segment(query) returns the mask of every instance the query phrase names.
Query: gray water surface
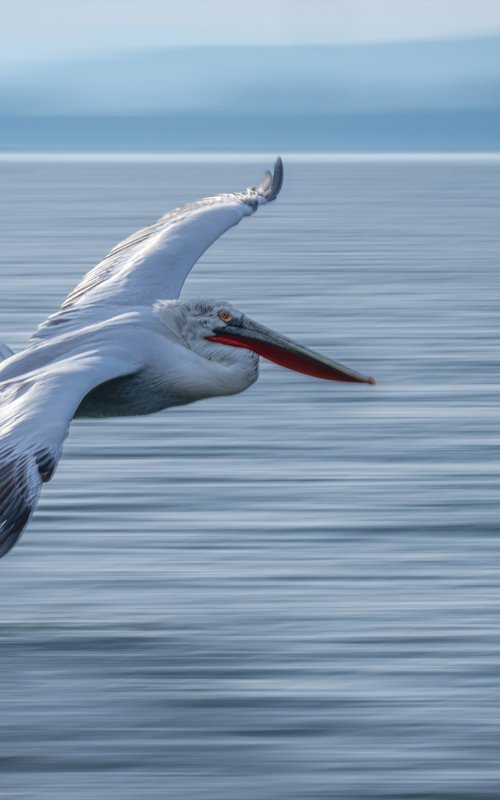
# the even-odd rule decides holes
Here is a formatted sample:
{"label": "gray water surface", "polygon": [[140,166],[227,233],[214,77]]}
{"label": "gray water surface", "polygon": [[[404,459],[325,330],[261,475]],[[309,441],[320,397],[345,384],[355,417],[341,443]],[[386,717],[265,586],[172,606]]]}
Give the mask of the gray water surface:
{"label": "gray water surface", "polygon": [[[500,797],[500,542],[499,533],[500,163],[434,162],[413,163],[289,163],[281,198],[230,232],[203,257],[185,287],[184,295],[226,299],[259,321],[377,378],[377,387],[320,382],[263,362],[259,382],[241,396],[206,401],[147,418],[74,423],[60,464],[20,545],[0,563],[0,797],[10,800],[157,800],[399,799],[474,800]],[[0,338],[17,349],[81,277],[119,239],[174,206],[206,194],[240,189],[257,180],[266,163],[47,163],[0,162]]]}

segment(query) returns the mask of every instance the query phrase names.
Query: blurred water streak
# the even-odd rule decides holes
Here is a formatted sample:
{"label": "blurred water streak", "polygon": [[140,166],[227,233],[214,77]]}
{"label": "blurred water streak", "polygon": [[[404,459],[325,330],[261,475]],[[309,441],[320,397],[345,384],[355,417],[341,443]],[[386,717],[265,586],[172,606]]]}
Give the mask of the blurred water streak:
{"label": "blurred water streak", "polygon": [[[500,578],[498,418],[500,310],[499,162],[432,163],[290,163],[281,199],[232,231],[202,258],[183,294],[227,299],[260,321],[377,378],[377,387],[323,383],[263,363],[259,382],[242,396],[208,401],[148,418],[74,424],[60,465],[20,546],[0,564],[0,798],[31,800],[170,798],[177,800],[247,800],[373,798],[497,798],[500,793]],[[260,165],[210,160],[206,163],[55,163],[3,161],[0,165],[1,338],[17,349],[85,272],[121,237],[187,200],[258,181]]]}

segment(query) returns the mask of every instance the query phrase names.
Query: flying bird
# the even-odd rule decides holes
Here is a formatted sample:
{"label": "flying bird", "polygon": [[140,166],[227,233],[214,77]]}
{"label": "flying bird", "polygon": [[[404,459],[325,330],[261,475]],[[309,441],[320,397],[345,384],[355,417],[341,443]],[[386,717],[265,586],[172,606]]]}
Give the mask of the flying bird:
{"label": "flying bird", "polygon": [[15,355],[4,345],[0,345],[0,557],[6,554],[18,541],[36,506],[42,485],[53,477],[72,418],[144,415],[209,397],[235,394],[246,390],[258,377],[259,356],[295,371],[327,380],[375,383],[372,379],[324,357],[259,324],[228,303],[201,299],[184,302],[177,300],[189,272],[205,250],[227,230],[277,197],[283,182],[283,164],[279,157],[272,172],[267,172],[258,188],[205,198],[175,210],[116,245],[106,257],[84,277],[55,313],[39,326],[26,349]]}

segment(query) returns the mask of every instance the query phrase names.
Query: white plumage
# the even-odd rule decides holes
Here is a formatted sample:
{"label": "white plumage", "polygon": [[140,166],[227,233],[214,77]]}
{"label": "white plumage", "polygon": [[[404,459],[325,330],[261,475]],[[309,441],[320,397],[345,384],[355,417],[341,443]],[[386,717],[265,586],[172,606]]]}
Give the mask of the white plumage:
{"label": "white plumage", "polygon": [[215,395],[232,394],[246,389],[258,376],[258,354],[296,370],[329,379],[368,382],[373,381],[305,349],[255,323],[228,304],[201,300],[183,304],[176,300],[191,269],[203,252],[223,233],[279,194],[283,176],[281,159],[277,159],[273,174],[267,172],[258,189],[206,198],[170,212],[155,223],[121,242],[76,286],[57,312],[39,327],[27,349],[16,355],[3,345],[0,352],[0,424],[0,557],[17,542],[36,505],[42,483],[50,479],[58,462],[71,420],[77,416],[109,416],[141,414]]}

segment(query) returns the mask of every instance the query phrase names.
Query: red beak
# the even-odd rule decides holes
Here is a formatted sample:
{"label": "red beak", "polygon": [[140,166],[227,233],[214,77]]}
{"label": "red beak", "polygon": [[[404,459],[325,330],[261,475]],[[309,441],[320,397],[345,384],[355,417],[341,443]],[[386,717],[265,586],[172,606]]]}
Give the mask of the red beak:
{"label": "red beak", "polygon": [[244,317],[241,322],[225,325],[213,333],[208,339],[223,344],[249,349],[261,356],[275,363],[297,372],[321,379],[346,382],[357,382],[375,384],[374,378],[360,374],[337,362],[327,359],[320,355]]}

